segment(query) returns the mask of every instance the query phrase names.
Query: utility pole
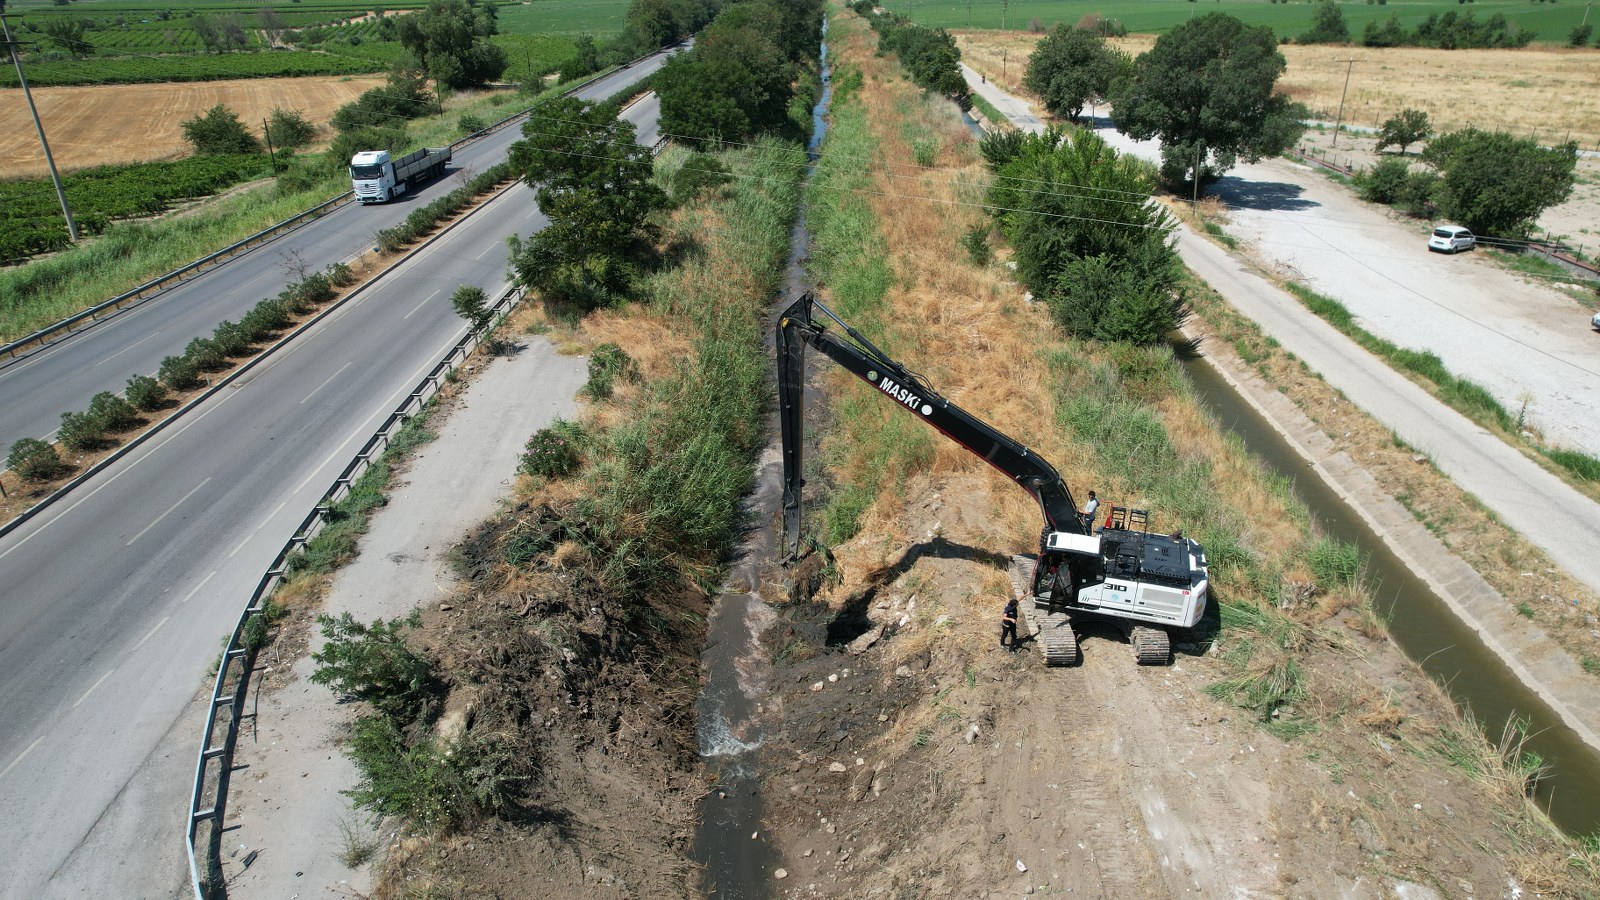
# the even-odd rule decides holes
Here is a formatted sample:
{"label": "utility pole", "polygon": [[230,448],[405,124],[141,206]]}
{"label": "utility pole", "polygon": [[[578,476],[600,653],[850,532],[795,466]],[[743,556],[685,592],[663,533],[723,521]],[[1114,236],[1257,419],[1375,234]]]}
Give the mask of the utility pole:
{"label": "utility pole", "polygon": [[0,34],[3,34],[5,44],[10,53],[18,75],[20,85],[23,91],[38,133],[57,196],[63,211],[71,240],[75,243],[81,238],[73,217],[49,148],[44,130],[25,78],[18,51],[19,43],[11,40],[8,23],[4,16],[0,14]]}
{"label": "utility pole", "polygon": [[1355,57],[1343,61],[1347,62],[1347,75],[1341,95],[1341,99],[1337,116],[1334,136],[1331,147],[1336,147],[1340,129],[1342,122],[1342,113],[1348,88],[1351,72],[1353,68],[1353,62],[1358,61]]}
{"label": "utility pole", "polygon": [[1003,85],[1006,81],[1006,77],[1008,57],[1008,48],[1003,48],[1002,52],[1003,56],[1002,81]]}
{"label": "utility pole", "polygon": [[1588,0],[1588,3],[1586,3],[1584,15],[1582,21],[1580,22],[1580,26],[1586,24],[1589,13],[1592,6],[1593,0]]}
{"label": "utility pole", "polygon": [[1007,19],[1009,0],[1002,0],[1002,30],[1006,30],[1007,26]]}
{"label": "utility pole", "polygon": [[268,145],[272,164],[273,172],[275,176],[279,173],[279,169],[275,155],[275,151],[270,133],[270,129],[267,118],[263,118],[263,135]]}
{"label": "utility pole", "polygon": [[1197,213],[1198,207],[1198,195],[1201,178],[1203,150],[1204,146],[1203,142],[1197,143],[1196,160],[1194,171],[1192,207]]}

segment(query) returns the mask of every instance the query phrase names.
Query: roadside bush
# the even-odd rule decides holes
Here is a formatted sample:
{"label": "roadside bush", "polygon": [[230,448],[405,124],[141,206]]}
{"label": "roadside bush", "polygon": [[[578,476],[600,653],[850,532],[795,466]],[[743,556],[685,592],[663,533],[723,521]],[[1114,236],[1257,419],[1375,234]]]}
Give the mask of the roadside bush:
{"label": "roadside bush", "polygon": [[1388,205],[1396,203],[1403,191],[1410,171],[1409,163],[1402,159],[1388,158],[1380,160],[1374,167],[1356,173],[1353,179],[1359,196],[1364,200]]}
{"label": "roadside bush", "polygon": [[137,409],[143,411],[155,411],[165,406],[168,400],[168,391],[158,380],[147,375],[137,374],[130,377],[124,392],[129,402]]}
{"label": "roadside bush", "polygon": [[266,128],[266,134],[275,148],[300,148],[310,143],[316,134],[316,126],[307,120],[299,110],[287,110],[275,107],[270,114]]}
{"label": "roadside bush", "polygon": [[342,262],[332,263],[327,269],[326,274],[331,286],[343,288],[355,282],[355,274],[348,265]]}
{"label": "roadside bush", "polygon": [[595,400],[607,399],[612,396],[615,384],[620,379],[626,381],[638,381],[640,376],[636,363],[618,344],[608,342],[595,348],[588,362],[588,380],[581,392]]}
{"label": "roadside bush", "polygon": [[349,793],[353,801],[382,816],[398,815],[426,829],[447,833],[479,815],[509,810],[518,794],[516,785],[529,779],[531,766],[504,743],[467,738],[448,746],[427,735],[409,744],[399,724],[377,715],[358,719],[351,733],[351,755],[361,772],[361,783]]}
{"label": "roadside bush", "polygon": [[195,363],[185,355],[178,356],[169,356],[163,359],[158,369],[158,377],[162,382],[175,391],[183,391],[200,386],[199,370]]}
{"label": "roadside bush", "polygon": [[24,438],[17,441],[11,446],[7,459],[7,468],[25,480],[37,483],[50,481],[67,471],[67,467],[60,459],[54,447],[45,441],[35,438]]}
{"label": "roadside bush", "polygon": [[569,474],[576,469],[581,460],[581,449],[587,437],[581,424],[558,419],[553,424],[536,432],[527,443],[519,468],[522,473],[545,478],[558,478]]}
{"label": "roadside bush", "polygon": [[408,631],[420,625],[420,614],[414,611],[409,617],[374,621],[369,625],[362,625],[347,612],[336,618],[320,614],[316,620],[326,641],[322,649],[311,655],[317,666],[310,679],[315,683],[329,687],[339,694],[350,695],[368,703],[384,717],[402,723],[427,722],[442,699],[443,687],[430,660],[408,647],[405,638]]}
{"label": "roadside bush", "polygon": [[251,335],[253,340],[260,340],[289,326],[292,320],[285,305],[281,300],[268,298],[261,301],[241,319],[241,326]]}
{"label": "roadside bush", "polygon": [[248,356],[252,348],[254,336],[247,333],[246,329],[239,324],[225,319],[214,330],[212,340],[224,357],[237,358]]}
{"label": "roadside bush", "polygon": [[335,293],[333,283],[327,274],[321,273],[314,273],[309,275],[295,288],[309,303],[320,304],[332,299]]}
{"label": "roadside bush", "polygon": [[452,296],[451,301],[454,311],[469,324],[472,331],[479,331],[489,324],[493,314],[488,304],[485,292],[478,286],[465,284],[458,287]]}
{"label": "roadside bush", "polygon": [[108,443],[106,430],[100,420],[89,412],[63,412],[57,438],[62,445],[72,450],[89,451],[100,449]]}
{"label": "roadside bush", "polygon": [[458,121],[458,128],[464,133],[469,135],[479,132],[485,128],[486,124],[481,117],[471,114],[463,114]]}
{"label": "roadside bush", "polygon": [[227,359],[222,347],[217,341],[209,338],[194,338],[185,349],[184,355],[191,360],[199,371],[206,372],[218,371],[227,367]]}
{"label": "roadside bush", "polygon": [[989,225],[985,223],[968,229],[964,234],[961,242],[974,266],[981,268],[986,267],[992,259],[992,249],[988,241],[990,229]]}
{"label": "roadside bush", "polygon": [[101,428],[108,432],[114,433],[126,431],[143,423],[134,406],[122,397],[109,391],[102,391],[93,396],[86,414],[99,423]]}

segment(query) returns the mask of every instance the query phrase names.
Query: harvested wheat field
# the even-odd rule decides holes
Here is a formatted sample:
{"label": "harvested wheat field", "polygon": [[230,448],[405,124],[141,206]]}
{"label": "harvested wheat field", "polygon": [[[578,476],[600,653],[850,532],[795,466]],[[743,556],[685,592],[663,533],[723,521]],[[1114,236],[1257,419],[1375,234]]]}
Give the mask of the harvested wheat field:
{"label": "harvested wheat field", "polygon": [[[1344,122],[1369,128],[1408,107],[1426,110],[1438,130],[1449,131],[1469,125],[1536,137],[1546,145],[1571,138],[1587,149],[1600,148],[1600,52],[1591,49],[1451,50],[1284,45],[1279,48],[1289,64],[1279,86],[1289,95],[1307,105],[1315,118],[1335,119],[1348,67],[1349,89],[1344,108]],[[966,62],[1012,89],[1018,88],[1034,45],[1042,35],[983,31],[953,31]],[[1155,43],[1152,35],[1130,35],[1112,43],[1135,56]],[[1353,67],[1343,61],[1355,58]]]}
{"label": "harvested wheat field", "polygon": [[[264,118],[275,108],[298,110],[311,122],[324,127],[337,108],[384,81],[383,75],[349,77],[335,76],[217,81],[213,82],[51,87],[32,90],[57,166],[64,171],[115,163],[155,161],[180,157],[191,152],[182,132],[181,123],[220,103],[234,111],[257,134]],[[37,177],[48,172],[20,89],[0,90],[0,172],[9,177]]]}

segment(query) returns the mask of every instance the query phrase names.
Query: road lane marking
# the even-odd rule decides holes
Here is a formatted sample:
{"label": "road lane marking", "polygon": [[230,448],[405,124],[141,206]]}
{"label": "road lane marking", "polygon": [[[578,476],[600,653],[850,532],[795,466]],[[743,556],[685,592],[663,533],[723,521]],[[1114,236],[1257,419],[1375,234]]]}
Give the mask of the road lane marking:
{"label": "road lane marking", "polygon": [[42,736],[34,741],[15,758],[4,770],[0,770],[0,779],[2,779],[26,757],[34,749],[42,742]]}
{"label": "road lane marking", "polygon": [[491,251],[495,249],[497,245],[493,243],[491,243],[479,254],[475,258],[475,260],[480,260]]}
{"label": "road lane marking", "polygon": [[[371,435],[372,431],[362,431],[368,427],[365,421],[359,429],[340,444],[316,467],[306,477],[292,492],[291,496],[298,494],[320,473],[341,454],[349,443],[363,434]],[[393,410],[395,401],[402,395],[409,393],[425,373],[435,367],[436,363],[427,363],[417,369],[411,377],[402,383],[405,385],[394,392],[386,404],[380,406],[380,410]],[[389,413],[380,411],[368,417],[367,422],[381,416],[380,422],[387,418]]]}
{"label": "road lane marking", "polygon": [[98,367],[121,355],[130,351],[141,344],[161,334],[163,332],[159,330],[152,333],[130,345],[123,350],[109,356],[105,357],[95,364],[90,368]]}
{"label": "road lane marking", "polygon": [[113,669],[108,671],[99,679],[73,704],[73,708],[77,708],[89,697],[91,693],[113,674],[115,670]]}
{"label": "road lane marking", "polygon": [[417,304],[418,305],[405,315],[402,320],[409,319],[414,313],[418,311],[426,304],[439,294],[442,290],[442,288],[432,293],[426,298]]}
{"label": "road lane marking", "polygon": [[248,534],[233,550],[229,555],[230,559],[248,544],[265,526],[273,518],[286,507],[288,501],[285,500],[271,513],[263,519],[256,529]]}
{"label": "road lane marking", "polygon": [[130,546],[162,521],[181,505],[213,479],[210,475],[194,487],[168,509],[127,542],[126,546]]}
{"label": "road lane marking", "polygon": [[217,574],[217,570],[213,570],[194,588],[182,599],[181,603],[186,603],[191,599]]}
{"label": "road lane marking", "polygon": [[165,617],[152,628],[135,646],[132,650],[136,650],[149,640],[170,618],[170,615]]}
{"label": "road lane marking", "polygon": [[303,405],[313,396],[330,383],[347,369],[353,365],[353,361],[345,363],[346,364],[330,376],[315,388],[299,402],[299,405]]}

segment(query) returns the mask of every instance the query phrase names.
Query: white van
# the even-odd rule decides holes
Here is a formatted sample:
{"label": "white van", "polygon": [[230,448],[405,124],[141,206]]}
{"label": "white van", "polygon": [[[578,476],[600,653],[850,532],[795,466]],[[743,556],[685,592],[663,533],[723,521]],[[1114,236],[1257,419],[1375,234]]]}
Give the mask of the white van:
{"label": "white van", "polygon": [[1463,250],[1472,249],[1475,245],[1475,237],[1467,228],[1453,225],[1440,225],[1433,230],[1428,242],[1428,248],[1432,251],[1454,253]]}

